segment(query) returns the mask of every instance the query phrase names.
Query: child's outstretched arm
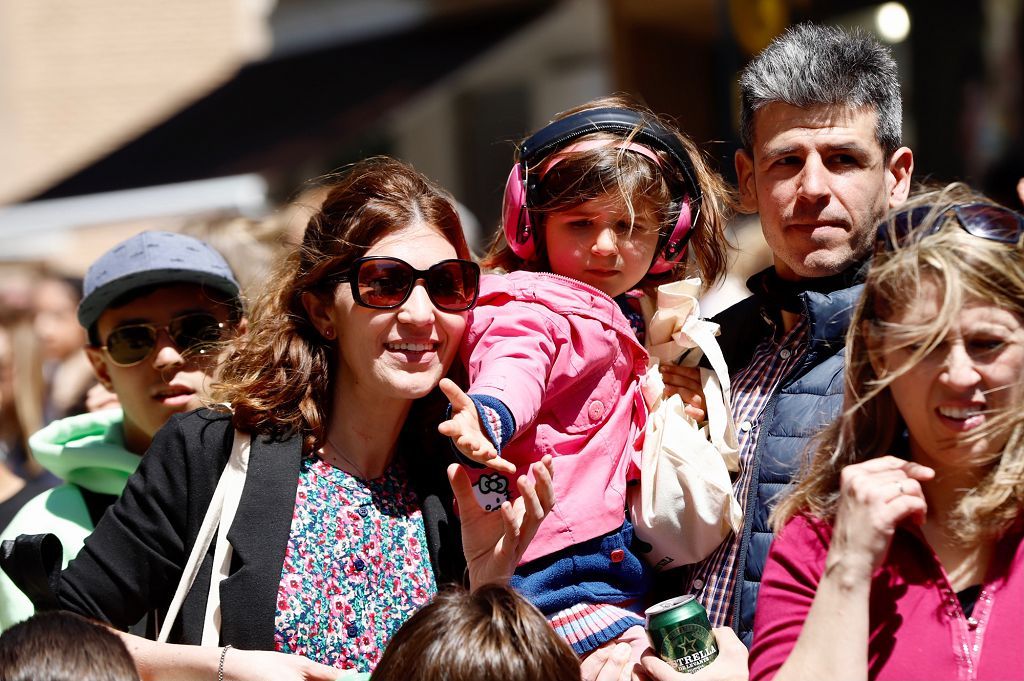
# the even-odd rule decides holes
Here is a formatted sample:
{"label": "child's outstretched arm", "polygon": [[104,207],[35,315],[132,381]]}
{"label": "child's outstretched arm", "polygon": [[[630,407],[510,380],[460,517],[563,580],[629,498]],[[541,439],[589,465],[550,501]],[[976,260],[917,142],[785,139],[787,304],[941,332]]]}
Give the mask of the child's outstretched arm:
{"label": "child's outstretched arm", "polygon": [[496,448],[483,429],[475,403],[458,385],[449,379],[445,378],[440,381],[440,387],[452,406],[450,418],[439,425],[438,429],[440,433],[451,438],[458,450],[466,457],[504,473],[513,474],[517,471],[515,465],[499,456]]}

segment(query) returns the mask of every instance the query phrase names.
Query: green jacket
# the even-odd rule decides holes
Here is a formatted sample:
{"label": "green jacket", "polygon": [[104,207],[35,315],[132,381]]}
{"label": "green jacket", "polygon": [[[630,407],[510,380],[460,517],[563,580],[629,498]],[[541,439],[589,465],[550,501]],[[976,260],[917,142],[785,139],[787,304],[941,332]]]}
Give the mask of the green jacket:
{"label": "green jacket", "polygon": [[[38,463],[66,482],[40,494],[25,504],[0,535],[0,541],[14,538],[21,534],[54,533],[62,541],[64,566],[77,555],[94,526],[81,489],[101,494],[119,496],[123,490],[127,480],[139,464],[141,457],[126,450],[123,443],[122,413],[120,408],[68,417],[54,422],[29,437],[29,445]],[[0,631],[34,614],[34,609],[28,598],[17,589],[4,573],[0,570]]]}

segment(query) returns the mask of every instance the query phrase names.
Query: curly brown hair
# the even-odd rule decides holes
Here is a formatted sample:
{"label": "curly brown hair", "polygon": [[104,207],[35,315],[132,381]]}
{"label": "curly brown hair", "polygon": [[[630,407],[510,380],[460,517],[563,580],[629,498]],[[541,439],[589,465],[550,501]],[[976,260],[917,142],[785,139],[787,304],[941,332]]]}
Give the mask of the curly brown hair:
{"label": "curly brown hair", "polygon": [[[569,209],[610,192],[618,192],[634,215],[641,208],[650,208],[658,220],[663,234],[668,235],[679,209],[676,198],[688,183],[682,171],[662,149],[651,148],[662,162],[656,164],[641,154],[625,154],[612,145],[566,153],[559,163],[546,172],[531,195],[530,208],[531,221],[536,226],[537,254],[528,262],[517,256],[508,245],[503,229],[499,229],[482,263],[485,267],[507,271],[546,271],[550,269],[544,247],[543,230],[546,215]],[[736,204],[734,194],[722,178],[712,167],[695,143],[670,122],[658,116],[626,95],[616,95],[596,99],[557,115],[554,122],[583,111],[602,108],[629,109],[675,133],[687,153],[703,197],[699,214],[688,245],[689,254],[667,272],[647,275],[637,286],[646,289],[693,274],[701,277],[703,289],[707,290],[727,272],[727,246],[724,227]],[[599,131],[576,138],[572,141],[607,138],[611,141],[627,139],[612,132]],[[547,157],[535,161],[536,167],[543,167],[552,156],[563,153],[563,146],[552,150]]]}
{"label": "curly brown hair", "polygon": [[405,163],[388,157],[375,157],[356,163],[329,179],[326,196],[319,210],[311,217],[300,246],[275,269],[268,289],[255,303],[248,334],[238,340],[223,365],[212,396],[216,402],[231,404],[234,425],[240,430],[280,439],[296,433],[302,435],[304,452],[314,451],[323,441],[333,400],[332,384],[338,372],[334,342],[325,339],[311,321],[302,300],[304,294],[332,294],[339,283],[330,276],[345,269],[385,235],[419,220],[435,227],[453,244],[460,258],[471,258],[455,205],[447,192]]}

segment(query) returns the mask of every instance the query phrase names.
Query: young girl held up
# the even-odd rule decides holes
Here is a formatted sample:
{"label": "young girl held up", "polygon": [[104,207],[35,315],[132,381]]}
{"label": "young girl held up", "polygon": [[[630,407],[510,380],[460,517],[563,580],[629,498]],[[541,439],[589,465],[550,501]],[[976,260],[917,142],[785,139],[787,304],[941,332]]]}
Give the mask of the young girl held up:
{"label": "young girl held up", "polygon": [[453,407],[439,431],[451,438],[469,466],[453,479],[454,486],[473,490],[484,509],[501,510],[517,495],[513,481],[530,463],[550,453],[555,470],[556,503],[521,561],[511,584],[536,604],[580,656],[615,638],[635,642],[637,652],[647,646],[642,614],[651,570],[631,549],[633,530],[625,511],[627,484],[637,479],[647,410],[640,386],[649,364],[638,297],[656,285],[681,278],[691,268],[709,287],[725,272],[726,246],[723,230],[728,194],[722,181],[709,167],[694,144],[672,126],[623,97],[599,99],[562,114],[522,143],[505,191],[502,232],[483,263],[506,274],[484,276],[478,307],[472,312],[462,350],[471,378],[467,394],[449,380],[441,384]]}

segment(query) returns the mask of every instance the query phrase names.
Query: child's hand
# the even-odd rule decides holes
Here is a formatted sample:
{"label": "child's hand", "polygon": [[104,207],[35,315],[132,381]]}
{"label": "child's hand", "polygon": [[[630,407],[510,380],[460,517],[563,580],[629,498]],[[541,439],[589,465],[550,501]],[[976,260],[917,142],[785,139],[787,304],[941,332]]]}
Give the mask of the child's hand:
{"label": "child's hand", "polygon": [[665,399],[674,394],[679,394],[684,404],[684,412],[698,422],[706,421],[705,400],[700,378],[700,371],[698,367],[687,367],[663,362],[659,367],[665,387],[664,394]]}
{"label": "child's hand", "polygon": [[515,474],[516,468],[514,464],[499,457],[496,449],[482,428],[475,403],[459,386],[449,379],[443,378],[440,383],[441,389],[452,405],[451,418],[437,426],[440,433],[451,438],[460,452],[466,457],[504,473]]}

